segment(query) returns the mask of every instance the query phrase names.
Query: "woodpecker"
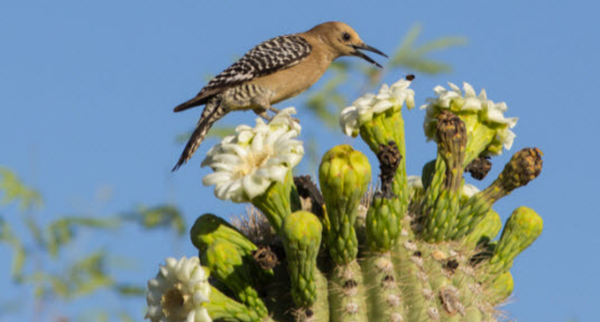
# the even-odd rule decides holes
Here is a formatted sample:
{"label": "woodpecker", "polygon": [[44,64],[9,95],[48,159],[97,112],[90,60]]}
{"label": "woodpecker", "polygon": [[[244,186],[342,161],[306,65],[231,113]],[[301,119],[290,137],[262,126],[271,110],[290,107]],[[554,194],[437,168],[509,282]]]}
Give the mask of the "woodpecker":
{"label": "woodpecker", "polygon": [[176,170],[190,159],[205,137],[212,124],[231,111],[244,110],[252,110],[258,115],[268,120],[270,119],[267,110],[278,112],[272,105],[302,93],[318,81],[335,59],[344,56],[357,56],[381,68],[382,66],[359,50],[366,50],[387,57],[384,53],[364,43],[351,27],[341,22],[327,22],[318,25],[305,32],[276,37],[261,43],[249,51],[240,59],[215,77],[193,98],[175,107],[173,112],[180,112],[196,106],[205,105],[204,109],[194,131],[172,172]]}

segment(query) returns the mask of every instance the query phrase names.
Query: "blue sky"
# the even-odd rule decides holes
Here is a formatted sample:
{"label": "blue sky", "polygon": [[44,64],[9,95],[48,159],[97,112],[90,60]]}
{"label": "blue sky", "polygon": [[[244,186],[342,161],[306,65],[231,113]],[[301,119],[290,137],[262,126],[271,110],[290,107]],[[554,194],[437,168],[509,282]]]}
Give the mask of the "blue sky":
{"label": "blue sky", "polygon": [[[277,35],[303,31],[323,21],[338,20],[352,25],[367,43],[392,54],[409,28],[417,22],[424,26],[420,42],[445,36],[466,35],[469,44],[431,56],[453,65],[453,73],[432,77],[418,74],[413,86],[418,105],[431,95],[436,84],[469,82],[479,91],[483,86],[492,100],[508,102],[507,116],[519,116],[513,152],[523,147],[538,146],[545,154],[541,177],[499,202],[495,208],[505,220],[513,209],[524,204],[536,210],[546,220],[543,235],[517,260],[512,270],[516,285],[514,302],[505,308],[519,321],[596,321],[600,287],[597,232],[600,225],[600,214],[594,202],[598,192],[598,142],[600,109],[595,106],[598,91],[599,5],[591,1],[568,2],[550,1],[445,1],[343,2],[303,1],[301,6],[281,1],[170,1],[7,1],[0,3],[0,164],[16,171],[25,182],[40,190],[47,201],[38,219],[45,224],[58,216],[75,213],[103,217],[144,204],[174,202],[183,209],[188,224],[205,211],[226,217],[241,212],[244,206],[216,200],[210,187],[203,187],[200,180],[211,170],[199,168],[201,157],[216,141],[207,141],[188,164],[174,174],[170,172],[183,147],[175,142],[175,137],[195,125],[199,110],[174,115],[171,108],[196,94],[209,76],[218,73],[255,44]],[[194,255],[195,251],[186,238],[180,240],[165,234],[144,234],[132,228],[109,238],[83,235],[80,242],[64,256],[76,257],[104,243],[108,251],[133,259],[134,271],[118,275],[121,280],[142,283],[156,273],[157,264],[167,256]],[[418,174],[422,165],[434,156],[434,145],[425,142],[421,126],[424,112],[417,109],[405,113],[407,125],[407,165],[410,174]],[[76,315],[98,303],[141,314],[143,300],[122,302],[107,295],[58,305],[55,311]],[[360,142],[342,137],[337,130],[324,130],[311,115],[300,112],[303,128],[325,138],[320,143],[323,150],[344,141],[369,154]],[[0,300],[27,299],[27,292],[13,286],[8,277],[8,264],[0,265]],[[254,124],[252,112],[228,116],[224,122]],[[510,156],[505,155],[496,159],[492,177],[496,176]],[[387,75],[385,82],[393,82],[408,71]],[[12,253],[0,244],[0,257],[9,259]],[[279,104],[283,107],[297,105],[303,97]],[[33,313],[26,310],[17,315],[29,320]],[[17,216],[8,211],[1,216]]]}

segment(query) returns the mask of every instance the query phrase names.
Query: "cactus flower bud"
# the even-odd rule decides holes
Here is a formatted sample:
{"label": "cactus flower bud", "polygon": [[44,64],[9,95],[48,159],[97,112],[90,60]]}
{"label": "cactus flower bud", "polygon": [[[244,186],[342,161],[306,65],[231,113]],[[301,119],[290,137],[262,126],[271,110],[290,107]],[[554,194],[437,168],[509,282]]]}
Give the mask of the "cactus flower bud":
{"label": "cactus flower bud", "polygon": [[354,150],[348,145],[339,145],[326,152],[322,160],[319,171],[319,179],[326,207],[329,225],[326,229],[327,242],[332,256],[335,262],[340,265],[347,264],[355,259],[358,250],[357,239],[354,226],[360,201],[366,190],[371,177],[371,167],[366,156],[360,152]]}
{"label": "cactus flower bud", "polygon": [[225,240],[218,239],[201,254],[201,259],[211,271],[213,276],[228,287],[234,294],[236,298],[259,316],[264,317],[268,315],[267,309],[256,288],[257,284],[256,279],[257,266],[255,262],[242,251],[238,246]]}
{"label": "cactus flower bud", "polygon": [[487,268],[487,272],[492,276],[502,274],[512,267],[513,262],[516,257],[533,243],[541,234],[543,227],[543,219],[533,210],[526,207],[518,207],[512,214],[506,223],[501,237]]}
{"label": "cactus flower bud", "polygon": [[190,234],[192,243],[198,250],[203,251],[217,240],[220,239],[226,240],[236,245],[247,254],[250,254],[258,248],[251,242],[234,227],[223,219],[212,214],[204,214],[197,219],[192,227]]}
{"label": "cactus flower bud", "polygon": [[291,214],[284,219],[280,235],[281,235],[286,254],[288,265],[287,265],[292,285],[291,293],[293,299],[297,306],[306,308],[313,304],[317,298],[317,287],[315,279],[316,265],[316,261],[320,246],[322,233],[322,226],[318,218],[310,212],[304,211],[299,211]]}
{"label": "cactus flower bud", "polygon": [[481,221],[474,228],[467,236],[465,242],[470,245],[474,245],[483,244],[487,243],[494,239],[498,234],[502,227],[502,222],[500,216],[493,210],[491,210],[486,213]]}
{"label": "cactus flower bud", "polygon": [[500,303],[508,298],[512,293],[514,289],[514,281],[511,273],[507,271],[494,279],[491,286],[491,297],[490,301],[493,303]]}

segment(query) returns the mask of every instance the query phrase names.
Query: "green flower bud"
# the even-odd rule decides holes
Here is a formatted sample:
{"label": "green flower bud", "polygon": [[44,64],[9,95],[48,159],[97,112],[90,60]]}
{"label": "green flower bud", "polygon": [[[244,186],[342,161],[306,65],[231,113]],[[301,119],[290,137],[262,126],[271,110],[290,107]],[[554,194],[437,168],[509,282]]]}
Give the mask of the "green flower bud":
{"label": "green flower bud", "polygon": [[322,231],[322,226],[318,218],[312,213],[305,211],[299,211],[291,214],[284,219],[281,231],[281,237],[284,245],[292,287],[291,293],[293,299],[297,306],[306,308],[310,306],[315,302],[317,295],[317,287],[315,279],[316,265],[316,261],[321,241]]}
{"label": "green flower bud", "polygon": [[494,239],[502,228],[502,222],[500,216],[493,210],[489,210],[484,216],[480,223],[476,225],[472,231],[467,235],[465,242],[470,245],[474,246],[480,244],[484,244],[489,242]]}
{"label": "green flower bud", "polygon": [[376,193],[369,208],[367,213],[366,224],[367,240],[370,250],[374,252],[388,252],[396,242],[401,229],[401,223],[404,213],[400,213],[400,205],[395,198],[386,198],[380,193]]}
{"label": "green flower bud", "polygon": [[217,240],[224,240],[236,245],[247,255],[258,248],[234,227],[223,219],[212,214],[204,214],[196,220],[190,232],[192,244],[199,250],[203,251]]}
{"label": "green flower bud", "polygon": [[509,218],[505,226],[501,237],[487,268],[487,272],[493,276],[504,273],[511,268],[515,258],[535,241],[541,234],[543,227],[543,219],[533,210],[526,207],[518,207]]}
{"label": "green flower bud", "polygon": [[221,292],[216,287],[211,287],[211,295],[210,302],[206,303],[206,308],[211,318],[216,321],[228,321],[251,322],[262,321],[261,317],[255,312],[249,309],[244,305],[230,298]]}
{"label": "green flower bud", "polygon": [[492,282],[491,289],[492,293],[491,296],[490,301],[495,304],[500,303],[508,298],[512,293],[514,289],[514,281],[511,272],[507,271],[494,279]]}
{"label": "green flower bud", "polygon": [[268,313],[266,306],[259,296],[254,283],[256,276],[256,263],[246,256],[242,250],[236,245],[225,240],[218,239],[208,247],[205,252],[201,254],[201,259],[211,271],[212,275],[229,288],[240,301],[257,314],[262,317],[266,317]]}
{"label": "green flower bud", "polygon": [[366,191],[371,175],[371,168],[366,156],[360,152],[354,150],[348,145],[341,145],[333,148],[325,154],[321,163],[319,173],[319,179],[326,206],[327,217],[326,222],[326,238],[333,261],[340,265],[347,264],[355,259],[358,251],[358,243],[354,227],[360,200]]}

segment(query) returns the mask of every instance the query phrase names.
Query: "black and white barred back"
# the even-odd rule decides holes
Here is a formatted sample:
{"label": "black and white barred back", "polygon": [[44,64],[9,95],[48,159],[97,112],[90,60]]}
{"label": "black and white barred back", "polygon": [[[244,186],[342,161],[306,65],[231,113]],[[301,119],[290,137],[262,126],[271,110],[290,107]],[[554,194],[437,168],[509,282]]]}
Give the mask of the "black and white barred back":
{"label": "black and white barred back", "polygon": [[243,57],[214,78],[207,85],[202,91],[210,91],[216,88],[228,88],[239,83],[246,82],[252,79],[270,74],[283,69],[291,67],[297,64],[309,55],[311,51],[311,45],[301,37],[293,35],[275,37],[258,45],[246,53]]}
{"label": "black and white barred back", "polygon": [[293,35],[284,35],[265,41],[248,51],[243,57],[212,79],[198,94],[195,98],[176,107],[175,111],[181,111],[194,106],[205,104],[208,98],[234,86],[247,82],[255,78],[265,76],[284,69],[294,66],[303,60],[310,54],[312,47],[306,40],[299,36]]}

